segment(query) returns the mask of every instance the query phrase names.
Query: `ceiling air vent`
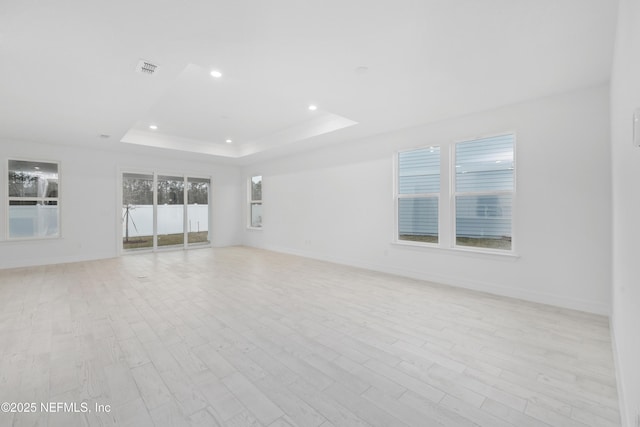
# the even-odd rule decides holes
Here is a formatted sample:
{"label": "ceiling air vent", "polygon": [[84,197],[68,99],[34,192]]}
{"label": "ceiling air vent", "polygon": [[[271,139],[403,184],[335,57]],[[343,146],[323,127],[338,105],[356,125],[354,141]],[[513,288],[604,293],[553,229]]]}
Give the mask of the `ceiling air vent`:
{"label": "ceiling air vent", "polygon": [[145,60],[140,60],[137,65],[136,70],[136,71],[141,73],[144,74],[152,75],[157,72],[158,65]]}

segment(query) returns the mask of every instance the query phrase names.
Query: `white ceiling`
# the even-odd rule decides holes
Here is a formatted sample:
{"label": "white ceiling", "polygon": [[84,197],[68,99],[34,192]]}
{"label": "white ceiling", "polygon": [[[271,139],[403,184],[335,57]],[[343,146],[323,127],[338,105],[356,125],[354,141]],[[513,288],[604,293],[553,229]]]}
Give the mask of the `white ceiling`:
{"label": "white ceiling", "polygon": [[[609,0],[228,0],[193,0],[186,2],[166,0],[55,1],[3,0],[0,4],[0,138],[129,150],[134,143],[148,150],[182,150],[243,163],[361,137],[606,82],[610,77],[617,2]],[[134,71],[140,58],[160,65],[153,77]],[[208,73],[215,68],[224,76],[215,80]],[[317,112],[306,109],[310,103],[319,105]],[[156,132],[148,124],[157,124]]]}

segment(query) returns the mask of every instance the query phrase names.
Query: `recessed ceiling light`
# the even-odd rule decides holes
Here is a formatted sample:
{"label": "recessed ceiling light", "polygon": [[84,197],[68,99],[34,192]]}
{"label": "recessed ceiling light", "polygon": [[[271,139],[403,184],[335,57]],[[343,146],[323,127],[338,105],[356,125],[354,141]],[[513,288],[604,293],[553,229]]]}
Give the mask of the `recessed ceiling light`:
{"label": "recessed ceiling light", "polygon": [[158,126],[154,124],[150,125],[149,124],[149,129],[153,130],[157,130],[158,128]]}
{"label": "recessed ceiling light", "polygon": [[210,73],[211,76],[215,78],[220,78],[222,77],[222,73],[220,71],[216,70],[212,70]]}
{"label": "recessed ceiling light", "polygon": [[233,142],[231,139],[226,139],[226,141],[225,142],[229,144]]}
{"label": "recessed ceiling light", "polygon": [[313,105],[309,105],[308,109],[311,111],[316,111],[318,107],[317,106],[312,104]]}

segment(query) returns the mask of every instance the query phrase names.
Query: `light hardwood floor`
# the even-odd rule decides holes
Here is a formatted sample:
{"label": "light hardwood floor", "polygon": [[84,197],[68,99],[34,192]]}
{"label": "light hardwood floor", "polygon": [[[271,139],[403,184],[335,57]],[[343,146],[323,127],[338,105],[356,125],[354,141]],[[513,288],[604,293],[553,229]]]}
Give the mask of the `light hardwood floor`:
{"label": "light hardwood floor", "polygon": [[[0,271],[0,402],[87,402],[90,413],[0,413],[0,425],[99,426],[123,425],[134,426],[415,426],[616,426],[620,423],[608,323],[604,317],[372,272],[308,259],[242,247],[149,254],[141,254],[100,261]],[[112,406],[110,412],[95,412],[95,403]]]}

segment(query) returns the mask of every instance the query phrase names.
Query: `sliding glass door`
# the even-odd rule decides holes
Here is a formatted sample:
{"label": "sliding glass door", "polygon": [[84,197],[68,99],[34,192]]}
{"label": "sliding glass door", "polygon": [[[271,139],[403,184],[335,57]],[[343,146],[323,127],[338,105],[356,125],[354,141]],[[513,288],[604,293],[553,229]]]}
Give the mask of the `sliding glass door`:
{"label": "sliding glass door", "polygon": [[210,243],[209,228],[210,211],[209,207],[210,179],[206,178],[152,173],[122,173],[122,198],[123,250],[151,249],[205,245]]}

